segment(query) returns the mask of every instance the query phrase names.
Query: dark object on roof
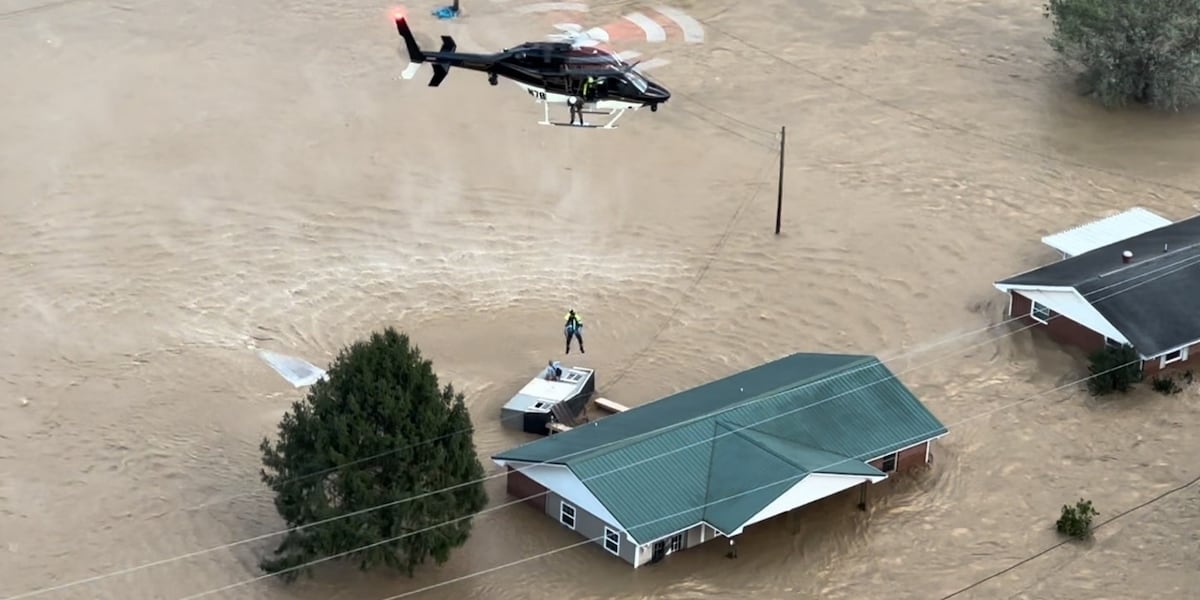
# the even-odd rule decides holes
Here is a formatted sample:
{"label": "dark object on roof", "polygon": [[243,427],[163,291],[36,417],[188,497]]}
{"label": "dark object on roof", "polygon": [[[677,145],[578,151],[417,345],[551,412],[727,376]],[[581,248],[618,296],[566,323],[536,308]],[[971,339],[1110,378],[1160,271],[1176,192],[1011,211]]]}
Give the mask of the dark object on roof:
{"label": "dark object on roof", "polygon": [[1145,357],[1153,357],[1200,339],[1200,216],[1196,216],[1000,281],[1000,285],[1050,286],[1074,288]]}

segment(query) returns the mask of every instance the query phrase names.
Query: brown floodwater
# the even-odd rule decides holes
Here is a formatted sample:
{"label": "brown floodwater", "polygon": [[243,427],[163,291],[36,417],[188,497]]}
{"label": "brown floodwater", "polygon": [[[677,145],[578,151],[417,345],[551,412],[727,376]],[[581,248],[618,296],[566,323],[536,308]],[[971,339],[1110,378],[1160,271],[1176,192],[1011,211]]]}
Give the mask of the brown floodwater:
{"label": "brown floodwater", "polygon": [[[736,561],[711,543],[636,572],[596,547],[574,548],[431,589],[412,598],[480,599],[941,598],[1054,545],[1059,506],[1087,496],[1108,519],[1200,475],[1200,391],[1096,401],[1068,383],[1085,375],[1080,357],[1016,327],[962,335],[1004,320],[1005,301],[991,282],[1056,258],[1039,237],[1137,204],[1178,219],[1200,209],[1200,120],[1196,115],[1104,110],[1079,97],[1047,47],[1039,2],[1001,1],[673,3],[704,23],[704,42],[619,43],[670,63],[649,72],[676,93],[662,111],[626,115],[617,131],[585,132],[535,125],[541,109],[515,88],[456,73],[438,90],[396,78],[403,66],[385,4],[355,0],[49,2],[10,0],[0,14],[0,332],[0,595],[4,598],[277,531],[282,525],[258,480],[259,443],[298,394],[254,355],[258,347],[326,363],[341,346],[387,324],[407,330],[470,402],[482,458],[528,438],[498,427],[498,407],[561,345],[558,318],[571,305],[589,321],[587,364],[607,397],[636,405],[798,350],[880,354],[950,428],[930,470],[875,486],[867,513],[846,495],[746,531]],[[1200,485],[1164,497],[1102,527],[1091,542],[1058,548],[954,597],[968,599],[1196,598],[1200,584]],[[579,538],[523,505],[480,515],[472,538],[445,566],[424,568],[413,578],[331,565],[294,587],[263,579],[204,598],[379,600],[576,544]],[[259,577],[256,561],[276,540],[266,539],[30,597],[175,600]],[[642,5],[596,1],[587,15],[519,13],[528,0],[472,2],[462,20],[446,25],[427,16],[434,4],[413,5],[414,25],[424,38],[451,31],[463,50],[490,50],[545,36],[556,22],[609,23]],[[786,197],[782,235],[774,236],[774,131],[787,125]],[[501,479],[487,483],[494,506],[506,501]]]}

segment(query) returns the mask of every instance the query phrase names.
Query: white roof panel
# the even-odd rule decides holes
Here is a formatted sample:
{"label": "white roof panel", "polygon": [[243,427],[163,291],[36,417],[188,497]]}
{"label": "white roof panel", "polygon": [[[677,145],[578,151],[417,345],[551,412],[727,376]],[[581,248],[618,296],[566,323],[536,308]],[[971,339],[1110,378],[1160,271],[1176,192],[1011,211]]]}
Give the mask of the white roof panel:
{"label": "white roof panel", "polygon": [[1123,212],[1042,238],[1042,242],[1056,249],[1066,257],[1073,257],[1171,224],[1172,222],[1139,206]]}

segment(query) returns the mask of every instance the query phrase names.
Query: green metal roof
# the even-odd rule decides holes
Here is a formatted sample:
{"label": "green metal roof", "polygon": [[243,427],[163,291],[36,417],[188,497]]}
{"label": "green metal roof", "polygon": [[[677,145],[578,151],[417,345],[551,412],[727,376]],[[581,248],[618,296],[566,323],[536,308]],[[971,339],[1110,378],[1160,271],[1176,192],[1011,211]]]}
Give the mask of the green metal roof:
{"label": "green metal roof", "polygon": [[811,472],[881,477],[883,473],[863,462],[946,433],[946,429],[885,365],[872,356],[797,354],[498,454],[496,460],[567,465],[637,541],[651,541],[704,521],[724,532],[732,532]]}

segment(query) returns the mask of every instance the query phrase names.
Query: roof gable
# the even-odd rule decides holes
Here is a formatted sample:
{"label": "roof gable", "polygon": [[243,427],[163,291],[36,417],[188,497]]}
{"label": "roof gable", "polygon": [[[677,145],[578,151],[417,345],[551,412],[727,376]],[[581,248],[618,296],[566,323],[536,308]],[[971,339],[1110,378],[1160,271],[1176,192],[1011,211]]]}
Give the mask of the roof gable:
{"label": "roof gable", "polygon": [[707,499],[707,478],[698,475],[708,473],[714,442],[711,422],[699,422],[668,430],[659,435],[646,437],[638,443],[628,445],[573,462],[569,466],[635,540],[647,541],[684,529],[701,521]]}
{"label": "roof gable", "polygon": [[765,449],[733,424],[718,420],[713,423],[714,433],[718,436],[712,445],[712,456],[707,475],[707,490],[703,512],[703,520],[722,532],[732,532],[810,473],[782,456]]}
{"label": "roof gable", "polygon": [[[1195,312],[1193,298],[1200,297],[1200,216],[1196,216],[997,282],[999,286],[1013,285],[1071,287],[1078,291],[1092,306],[1145,356],[1153,356],[1200,339],[1200,321]],[[1122,263],[1122,253],[1127,250],[1134,254],[1131,263]]]}
{"label": "roof gable", "polygon": [[738,433],[759,447],[787,460],[795,466],[811,473],[820,473],[871,476],[884,476],[884,473],[864,462],[799,443],[754,429],[741,429]]}

